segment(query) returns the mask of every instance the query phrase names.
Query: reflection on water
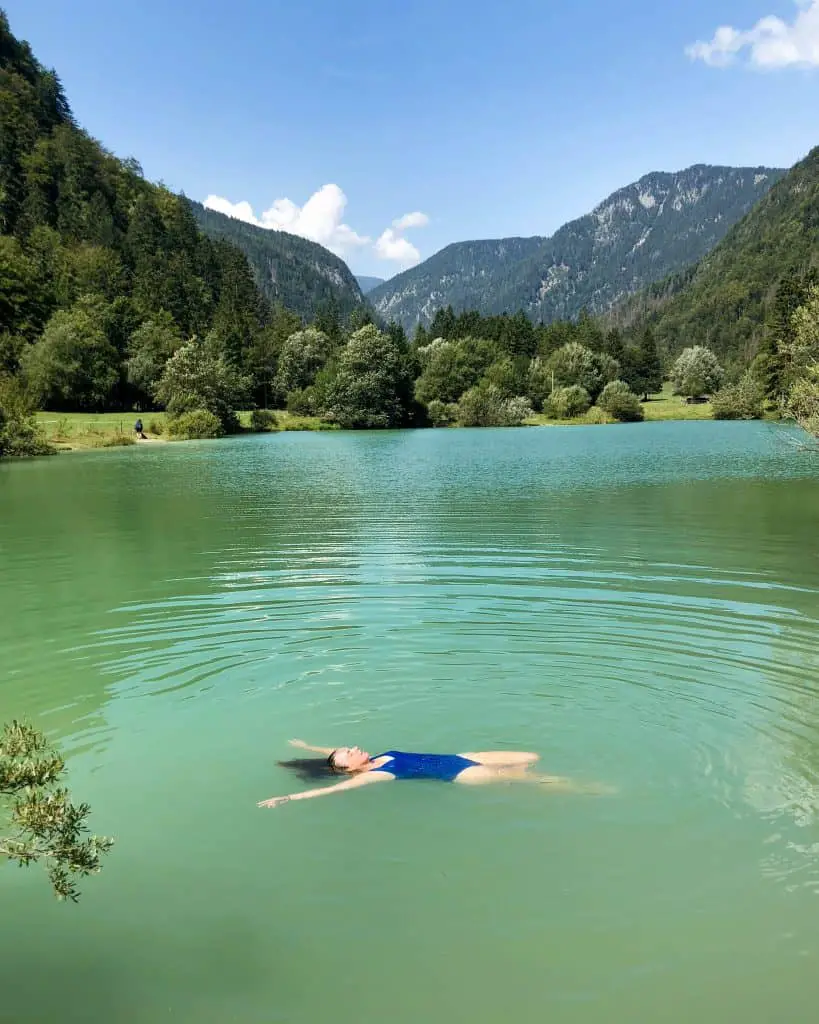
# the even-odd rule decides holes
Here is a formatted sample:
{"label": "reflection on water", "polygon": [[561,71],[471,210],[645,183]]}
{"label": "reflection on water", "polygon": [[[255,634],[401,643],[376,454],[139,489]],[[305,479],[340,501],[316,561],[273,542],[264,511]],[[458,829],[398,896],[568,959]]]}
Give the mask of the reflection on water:
{"label": "reflection on water", "polygon": [[[375,1020],[392,992],[391,1019],[555,1020],[713,1019],[803,1019],[819,992],[808,961],[819,953],[816,906],[793,899],[819,893],[819,703],[819,579],[815,541],[819,467],[788,447],[785,431],[759,424],[667,424],[605,429],[284,435],[158,450],[122,451],[0,469],[0,650],[0,715],[33,714],[75,753],[71,769],[120,845],[74,924],[106,973],[114,920],[127,922],[125,946],[142,980],[126,1014],[103,983],[87,1019],[153,1020],[170,1007],[181,1020]],[[293,734],[319,742],[452,750],[513,747],[540,749],[547,770],[616,784],[616,799],[549,799],[526,788],[465,794],[443,787],[399,787],[258,815],[254,800],[295,785],[275,764]],[[32,913],[58,944],[61,928],[32,877],[9,889],[12,916]],[[48,1018],[53,997],[23,984],[19,1004],[15,1020]],[[366,959],[320,939],[339,919]],[[192,936],[208,930],[231,938],[206,954]],[[150,953],[145,935],[155,914],[169,921]],[[95,981],[93,969],[63,979],[70,992]],[[0,960],[19,969],[21,953],[0,940]]]}

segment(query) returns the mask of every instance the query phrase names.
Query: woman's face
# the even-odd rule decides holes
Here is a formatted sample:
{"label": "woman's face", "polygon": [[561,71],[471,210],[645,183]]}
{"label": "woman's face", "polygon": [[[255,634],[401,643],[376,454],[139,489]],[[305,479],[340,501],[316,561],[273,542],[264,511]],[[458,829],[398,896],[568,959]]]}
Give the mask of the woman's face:
{"label": "woman's face", "polygon": [[339,748],[334,752],[333,759],[333,763],[336,768],[347,771],[357,771],[364,767],[370,760],[370,756],[367,752],[356,746]]}

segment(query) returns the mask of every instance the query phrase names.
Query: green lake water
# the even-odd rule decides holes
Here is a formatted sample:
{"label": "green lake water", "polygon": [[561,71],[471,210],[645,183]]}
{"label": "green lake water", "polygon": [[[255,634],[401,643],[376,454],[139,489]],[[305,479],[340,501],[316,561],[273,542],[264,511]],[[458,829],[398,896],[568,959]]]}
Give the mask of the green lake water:
{"label": "green lake water", "polygon": [[[41,871],[0,868],[0,1019],[16,1022],[245,1022],[597,1024],[815,1021],[819,998],[819,458],[794,450],[792,431],[766,424],[666,423],[604,428],[291,434],[82,454],[0,466],[0,720],[28,716],[66,750],[73,791],[93,806],[93,827],[118,839],[101,875],[86,881],[79,906],[57,904]],[[303,785],[275,764],[292,736],[322,744],[453,752],[497,748],[538,750],[544,770],[617,787],[613,796],[557,794],[541,786],[398,783],[264,811],[255,802]]]}

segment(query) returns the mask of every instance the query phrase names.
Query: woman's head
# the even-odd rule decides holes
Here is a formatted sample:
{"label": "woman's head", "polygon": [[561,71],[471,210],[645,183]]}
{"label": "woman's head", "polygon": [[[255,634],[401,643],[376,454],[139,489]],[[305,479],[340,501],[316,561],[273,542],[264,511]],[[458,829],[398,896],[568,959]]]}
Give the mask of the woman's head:
{"label": "woman's head", "polygon": [[370,762],[370,754],[355,745],[354,747],[341,747],[336,749],[329,755],[327,763],[334,772],[343,773],[354,773],[362,770]]}
{"label": "woman's head", "polygon": [[303,780],[307,782],[333,775],[353,773],[363,770],[369,761],[369,754],[358,747],[341,747],[333,751],[328,758],[302,758],[276,762],[279,766],[294,772]]}

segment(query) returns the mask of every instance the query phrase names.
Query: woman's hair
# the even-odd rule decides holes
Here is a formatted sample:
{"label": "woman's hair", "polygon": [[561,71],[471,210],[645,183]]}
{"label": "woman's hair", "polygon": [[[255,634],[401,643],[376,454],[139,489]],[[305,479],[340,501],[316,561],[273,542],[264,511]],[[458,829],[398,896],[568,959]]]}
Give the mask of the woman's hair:
{"label": "woman's hair", "polygon": [[300,758],[281,761],[277,761],[278,766],[293,771],[304,781],[309,781],[339,774],[339,770],[335,768],[333,759],[335,751],[327,758]]}

